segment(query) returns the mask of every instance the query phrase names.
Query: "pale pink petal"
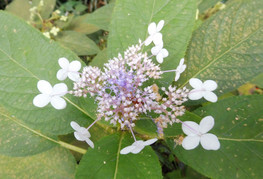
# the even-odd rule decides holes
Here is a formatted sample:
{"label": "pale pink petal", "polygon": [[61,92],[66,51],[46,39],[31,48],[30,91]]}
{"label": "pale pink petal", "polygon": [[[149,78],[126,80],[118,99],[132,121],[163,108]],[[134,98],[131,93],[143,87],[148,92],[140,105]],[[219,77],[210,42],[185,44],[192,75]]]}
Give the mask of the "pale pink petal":
{"label": "pale pink petal", "polygon": [[163,63],[163,57],[161,53],[159,53],[158,55],[157,53],[156,59],[158,63]]}
{"label": "pale pink petal", "polygon": [[120,154],[128,154],[129,153],[137,147],[135,146],[131,146],[133,145],[129,146],[128,146],[124,148],[120,151]]}
{"label": "pale pink petal", "polygon": [[157,23],[152,22],[154,23],[151,23],[148,27],[148,33],[151,35],[155,33],[156,33],[156,27],[157,29],[156,24]]}
{"label": "pale pink petal", "polygon": [[88,145],[92,148],[94,148],[94,143],[88,138],[85,140]]}
{"label": "pale pink petal", "polygon": [[205,91],[203,95],[206,100],[214,103],[215,102],[216,102],[218,98],[217,97],[215,93],[209,91]]}
{"label": "pale pink petal", "polygon": [[163,58],[166,58],[169,54],[169,52],[164,48],[159,52],[162,53]]}
{"label": "pale pink petal", "polygon": [[203,85],[202,81],[196,78],[192,78],[189,80],[189,84],[194,88],[197,89],[201,89]]}
{"label": "pale pink petal", "polygon": [[201,121],[199,125],[200,127],[200,132],[203,134],[207,133],[209,131],[213,128],[214,124],[214,118],[211,116],[207,116],[205,117],[201,120]]}
{"label": "pale pink petal", "polygon": [[143,146],[146,146],[150,145],[154,143],[159,139],[155,138],[154,139],[150,139],[146,141],[145,140],[143,144],[145,145]]}
{"label": "pale pink petal", "polygon": [[153,41],[155,45],[163,44],[162,35],[161,33],[157,33],[153,35]]}
{"label": "pale pink petal", "polygon": [[49,103],[51,99],[49,95],[45,94],[40,94],[36,96],[35,96],[33,100],[33,104],[37,107],[40,107],[41,108],[45,106]]}
{"label": "pale pink petal", "polygon": [[209,134],[205,134],[201,136],[201,144],[204,149],[209,150],[218,150],[220,147],[220,143],[216,135],[208,133]]}
{"label": "pale pink petal", "polygon": [[69,72],[68,75],[69,79],[75,82],[76,82],[80,79],[80,75],[76,72]]}
{"label": "pale pink petal", "polygon": [[69,66],[69,62],[67,58],[63,57],[61,58],[59,58],[58,62],[60,66],[62,69],[66,69],[67,70]]}
{"label": "pale pink petal", "polygon": [[163,29],[164,24],[164,20],[163,20],[159,21],[159,22],[157,26],[156,31],[159,31],[157,32],[161,31],[162,27]]}
{"label": "pale pink petal", "polygon": [[182,143],[182,147],[187,150],[191,150],[195,148],[199,145],[200,139],[200,137],[198,136],[186,136],[183,141]]}
{"label": "pale pink petal", "polygon": [[190,91],[188,97],[189,99],[194,100],[198,100],[202,98],[203,97],[203,93],[205,92],[198,90],[194,89]]}
{"label": "pale pink petal", "polygon": [[63,98],[56,96],[55,96],[51,98],[51,105],[56,109],[60,110],[65,108],[66,106],[66,102]]}
{"label": "pale pink petal", "polygon": [[37,87],[38,89],[41,93],[46,94],[51,94],[52,92],[52,87],[50,83],[48,81],[44,80],[40,80],[39,82],[38,80]]}
{"label": "pale pink petal", "polygon": [[207,90],[208,91],[214,91],[217,87],[217,83],[215,81],[211,80],[208,80],[203,83],[203,88]]}
{"label": "pale pink petal", "polygon": [[145,42],[145,46],[148,46],[153,40],[153,36],[149,36],[145,41],[144,44]]}
{"label": "pale pink petal", "polygon": [[65,95],[67,93],[68,89],[66,84],[64,83],[58,83],[60,84],[56,84],[53,88],[52,95],[61,96]]}
{"label": "pale pink petal", "polygon": [[184,123],[183,121],[182,128],[183,131],[186,135],[191,136],[195,136],[199,134],[199,125],[197,123],[190,121],[185,121]]}
{"label": "pale pink petal", "polygon": [[78,61],[72,61],[69,65],[69,71],[72,72],[72,71],[76,72],[80,70],[81,68],[81,63]]}
{"label": "pale pink petal", "polygon": [[68,71],[64,69],[60,69],[60,71],[59,69],[56,75],[58,80],[62,81],[66,79],[68,75]]}
{"label": "pale pink petal", "polygon": [[70,126],[71,124],[71,126],[75,131],[79,131],[80,127],[79,124],[74,121],[71,121]]}

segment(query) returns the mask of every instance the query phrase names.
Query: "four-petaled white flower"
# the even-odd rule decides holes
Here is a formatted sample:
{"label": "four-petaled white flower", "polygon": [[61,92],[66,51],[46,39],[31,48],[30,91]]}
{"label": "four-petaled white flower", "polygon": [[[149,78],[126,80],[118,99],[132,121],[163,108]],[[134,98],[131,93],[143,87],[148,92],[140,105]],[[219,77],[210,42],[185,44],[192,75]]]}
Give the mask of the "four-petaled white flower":
{"label": "four-petaled white flower", "polygon": [[164,20],[161,20],[156,27],[156,23],[152,22],[148,27],[148,32],[150,36],[145,40],[145,45],[147,46],[152,42],[154,42],[155,45],[160,45],[158,44],[162,43],[162,34],[160,32],[164,25]]}
{"label": "four-petaled white flower", "polygon": [[208,80],[203,83],[202,82],[202,81],[196,78],[191,78],[189,82],[190,84],[194,89],[189,92],[189,99],[193,100],[197,100],[202,98],[203,97],[208,101],[212,102],[216,102],[217,101],[217,97],[215,93],[211,92],[213,91],[217,88],[217,84],[216,82],[212,80]]}
{"label": "four-petaled white flower", "polygon": [[176,72],[175,81],[176,81],[180,78],[180,74],[184,72],[186,68],[186,65],[184,63],[184,59],[183,57],[180,61],[180,62],[177,68],[176,67]]}
{"label": "four-petaled white flower", "polygon": [[64,109],[66,106],[66,101],[60,96],[64,96],[67,93],[68,89],[66,85],[67,84],[61,83],[57,84],[52,88],[51,84],[49,82],[44,80],[40,80],[37,84],[37,89],[42,93],[38,95],[33,99],[33,104],[38,107],[42,107],[41,108],[45,106],[50,102],[52,106],[56,109]]}
{"label": "four-petaled white flower", "polygon": [[182,127],[183,132],[187,135],[184,139],[182,143],[183,148],[187,150],[191,150],[195,148],[199,145],[199,141],[200,142],[203,148],[207,150],[217,150],[220,148],[220,144],[218,139],[216,135],[210,133],[206,133],[209,131],[213,128],[214,124],[214,119],[212,116],[208,116],[204,118],[203,118],[200,123],[199,125],[196,123],[191,121],[187,121],[183,122]]}
{"label": "four-petaled white flower", "polygon": [[150,145],[154,143],[159,139],[155,138],[153,139],[152,139],[145,141],[140,140],[136,141],[131,145],[124,148],[120,151],[120,154],[126,154],[131,153],[136,154],[140,152],[144,147]]}
{"label": "four-petaled white flower", "polygon": [[92,148],[94,148],[94,144],[90,139],[91,136],[89,132],[86,128],[79,126],[80,125],[75,122],[76,121],[71,121],[70,126],[71,124],[71,127],[75,130],[74,135],[76,139],[80,141],[84,141]]}
{"label": "four-petaled white flower", "polygon": [[61,80],[65,80],[68,76],[72,81],[79,81],[77,80],[81,77],[80,76],[78,72],[81,68],[81,63],[78,61],[72,61],[70,64],[69,62],[64,56],[63,58],[59,58],[58,62],[61,68],[57,73],[57,79],[63,81]]}
{"label": "four-petaled white flower", "polygon": [[60,30],[58,27],[52,27],[52,30],[51,28],[50,33],[54,35],[54,36],[58,36],[57,35]]}
{"label": "four-petaled white flower", "polygon": [[169,54],[169,52],[164,48],[163,47],[163,43],[161,43],[155,46],[151,49],[152,54],[155,55],[158,63],[163,63],[163,58],[166,58]]}

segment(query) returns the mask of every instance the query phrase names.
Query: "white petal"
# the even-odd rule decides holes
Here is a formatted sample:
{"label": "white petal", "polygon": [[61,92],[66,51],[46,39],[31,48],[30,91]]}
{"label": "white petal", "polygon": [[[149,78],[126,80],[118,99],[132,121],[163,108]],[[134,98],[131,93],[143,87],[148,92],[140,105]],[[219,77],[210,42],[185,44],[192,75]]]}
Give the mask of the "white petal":
{"label": "white petal", "polygon": [[183,131],[186,135],[191,136],[195,136],[199,134],[199,125],[197,123],[190,121],[185,121],[184,123],[183,121],[182,128]]}
{"label": "white petal", "polygon": [[156,29],[158,32],[163,28],[164,24],[164,20],[163,20],[159,21],[159,22]]}
{"label": "white petal", "polygon": [[153,36],[149,36],[145,41],[144,44],[145,42],[145,46],[148,46],[153,40]]}
{"label": "white petal", "polygon": [[45,94],[40,94],[36,96],[35,96],[33,100],[33,104],[37,107],[40,107],[41,108],[45,106],[49,103],[51,99],[49,95]]}
{"label": "white petal", "polygon": [[188,97],[190,98],[188,99],[194,100],[198,100],[202,98],[203,97],[203,93],[205,92],[198,90],[194,89],[190,91]]}
{"label": "white petal", "polygon": [[143,146],[146,146],[150,145],[154,143],[159,139],[155,138],[154,139],[150,139],[146,141],[145,140],[143,144],[145,145]]}
{"label": "white petal", "polygon": [[152,22],[154,23],[151,23],[148,27],[148,33],[151,35],[155,33],[156,33],[156,23]]}
{"label": "white petal", "polygon": [[41,93],[46,94],[51,94],[52,92],[52,87],[50,83],[48,81],[44,80],[40,80],[39,82],[38,80],[37,87],[38,89]]}
{"label": "white petal", "polygon": [[143,146],[136,146],[131,152],[131,153],[136,154],[137,154],[142,150],[143,150],[145,146],[141,145]]}
{"label": "white petal", "polygon": [[182,58],[179,63],[179,66],[182,66],[184,63],[184,58]]}
{"label": "white petal", "polygon": [[163,63],[163,57],[161,53],[160,53],[158,54],[157,54],[156,58],[158,63]]}
{"label": "white petal", "polygon": [[71,124],[71,126],[75,131],[79,131],[80,127],[79,124],[74,121],[71,121],[70,126]]}
{"label": "white petal", "polygon": [[184,65],[181,66],[179,70],[181,74],[182,73],[185,71],[186,67],[185,63]]}
{"label": "white petal", "polygon": [[94,143],[88,138],[85,140],[88,145],[92,148],[94,148]]}
{"label": "white petal", "polygon": [[78,61],[72,61],[69,65],[69,71],[72,71],[70,72],[75,71],[76,72],[80,70],[81,68],[81,63]]}
{"label": "white petal", "polygon": [[218,98],[217,97],[215,93],[209,91],[205,91],[203,94],[204,98],[208,101],[213,102],[213,103],[217,101]]}
{"label": "white petal", "polygon": [[154,33],[153,40],[154,44],[156,45],[163,44],[162,35],[161,33],[156,33],[155,35]]}
{"label": "white petal", "polygon": [[79,132],[84,136],[87,138],[91,137],[91,136],[88,130],[86,130],[88,129],[84,127],[80,127],[78,130],[78,132]]}
{"label": "white petal", "polygon": [[130,145],[132,146],[128,146],[124,148],[120,151],[120,154],[128,154],[129,153],[137,147]]}
{"label": "white petal", "polygon": [[162,53],[163,58],[166,58],[169,54],[169,52],[164,48],[159,52]]}
{"label": "white petal", "polygon": [[154,46],[151,50],[151,52],[153,55],[157,55],[160,51],[160,49],[161,51],[160,46]]}
{"label": "white petal", "polygon": [[205,117],[201,120],[201,121],[199,125],[200,127],[200,132],[203,134],[207,133],[209,131],[213,128],[214,124],[214,118],[211,116],[207,116]]}
{"label": "white petal", "polygon": [[66,69],[67,71],[69,64],[69,62],[67,58],[63,57],[64,58],[59,58],[58,62],[60,66],[62,69]]}
{"label": "white petal", "polygon": [[176,81],[180,78],[180,74],[182,74],[178,71],[176,71],[175,81]]}
{"label": "white petal", "polygon": [[203,83],[203,88],[204,88],[208,91],[214,91],[217,87],[217,83],[215,81],[211,80],[208,80]]}
{"label": "white petal", "polygon": [[196,78],[192,78],[189,80],[189,84],[195,89],[200,89],[204,86],[203,85],[202,81]]}
{"label": "white petal", "polygon": [[68,75],[69,79],[75,82],[76,82],[80,79],[80,75],[78,73],[74,72],[69,72]]}
{"label": "white petal", "polygon": [[56,75],[58,80],[62,81],[66,79],[68,75],[68,71],[64,69],[60,69],[59,71],[58,69],[57,75]]}
{"label": "white petal", "polygon": [[195,148],[199,145],[200,137],[198,136],[189,136],[185,137],[182,143],[183,148],[187,150],[191,150]]}
{"label": "white petal", "polygon": [[81,141],[85,141],[86,140],[85,136],[84,138],[82,134],[78,132],[74,132],[74,135],[77,140]]}
{"label": "white petal", "polygon": [[205,134],[201,136],[201,144],[204,149],[209,150],[218,150],[220,147],[220,143],[216,135],[208,133],[209,134]]}
{"label": "white petal", "polygon": [[60,84],[56,84],[53,88],[52,95],[61,96],[65,95],[67,93],[68,89],[66,84],[64,83],[58,83]]}
{"label": "white petal", "polygon": [[66,102],[63,98],[56,96],[55,96],[51,98],[51,105],[56,109],[60,110],[65,108],[66,106]]}

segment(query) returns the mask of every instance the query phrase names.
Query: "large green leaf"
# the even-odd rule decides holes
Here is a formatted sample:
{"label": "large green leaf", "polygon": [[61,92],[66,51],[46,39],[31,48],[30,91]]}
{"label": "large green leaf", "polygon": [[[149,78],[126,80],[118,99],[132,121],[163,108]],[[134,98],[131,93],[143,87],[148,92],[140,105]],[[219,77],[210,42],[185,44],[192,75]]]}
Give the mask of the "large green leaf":
{"label": "large green leaf", "polygon": [[92,55],[96,54],[100,51],[98,47],[94,41],[89,38],[84,34],[78,32],[72,31],[63,31],[56,37],[56,41],[58,41],[61,45],[70,49],[78,55],[80,56],[85,55]]}
{"label": "large green leaf", "polygon": [[195,149],[187,151],[180,147],[174,148],[174,144],[173,140],[168,140],[170,147],[179,159],[199,172],[207,176],[214,178],[262,178],[263,176],[262,170],[263,154],[262,150],[263,148],[263,135],[262,131],[263,127],[263,112],[262,108],[263,104],[263,95],[254,95],[252,96],[247,96],[233,97],[222,100],[217,103],[208,105],[195,111],[192,119],[200,121],[204,116],[212,115],[215,120],[215,126],[210,132],[218,136],[222,147],[217,151],[209,151],[205,150],[200,146]]}
{"label": "large green leaf", "polygon": [[251,82],[252,83],[257,85],[258,87],[263,88],[263,73],[261,73],[261,74],[255,77]]}
{"label": "large green leaf", "polygon": [[125,147],[132,144],[134,142],[130,135],[120,134],[114,134],[106,137],[95,143],[95,149],[88,150],[88,151],[83,157],[77,170],[76,178],[96,178],[100,179],[113,178],[128,178],[132,179],[137,178],[162,178],[161,169],[158,159],[156,155],[153,150],[149,147],[145,147],[139,154],[133,154],[121,155],[120,150]]}
{"label": "large green leaf", "polygon": [[235,89],[244,83],[250,80],[255,76],[262,72],[263,64],[262,52],[263,46],[263,1],[237,0],[228,4],[226,9],[219,12],[204,23],[194,34],[188,50],[186,58],[187,60],[187,67],[186,72],[184,72],[180,81],[180,87],[184,86],[188,83],[189,79],[195,77],[204,80],[211,79],[216,81],[218,85],[217,93],[222,94],[231,91]]}
{"label": "large green leaf", "polygon": [[[163,35],[164,47],[169,51],[169,55],[161,65],[162,70],[168,70],[175,69],[179,63],[180,59],[184,56],[186,48],[190,39],[195,20],[197,6],[196,0],[165,0],[161,1],[157,0],[132,0],[134,1],[126,0],[116,0],[112,16],[112,20],[110,26],[110,33],[108,43],[108,57],[112,58],[119,53],[123,54],[124,50],[133,44],[137,44],[139,39],[144,40],[148,37],[148,31],[147,33],[148,25],[152,22],[158,23],[162,18],[165,22],[164,28],[161,31]],[[175,73],[165,73],[160,82],[167,86],[174,80]]]}
{"label": "large green leaf", "polygon": [[63,179],[67,178],[68,179],[73,179],[76,166],[76,162],[74,158],[69,151],[66,150],[59,147],[50,150],[33,156],[25,157],[11,157],[0,155],[0,178],[7,179],[15,179],[19,178],[23,179],[30,178],[39,178],[46,179],[50,178]]}
{"label": "large green leaf", "polygon": [[199,5],[198,6],[199,11],[200,13],[204,13],[206,10],[214,6],[216,3],[220,1],[221,0],[201,0]]}
{"label": "large green leaf", "polygon": [[[90,114],[80,107],[78,105],[78,98],[68,95],[64,98],[69,102],[65,110],[56,110],[50,105],[43,108],[34,107],[32,102],[34,97],[39,93],[37,86],[38,80],[47,80],[53,85],[61,82],[56,79],[56,72],[60,69],[57,60],[62,57],[66,57],[71,61],[80,59],[76,55],[69,50],[62,48],[55,42],[48,39],[35,29],[24,22],[5,12],[0,12],[0,30],[0,82],[0,104],[5,107],[5,108],[10,115],[18,118],[32,128],[36,130],[40,130],[45,133],[56,134],[65,134],[73,131],[69,124],[72,120],[80,122],[82,124],[87,124]],[[69,90],[74,86],[70,80],[66,80]]]}

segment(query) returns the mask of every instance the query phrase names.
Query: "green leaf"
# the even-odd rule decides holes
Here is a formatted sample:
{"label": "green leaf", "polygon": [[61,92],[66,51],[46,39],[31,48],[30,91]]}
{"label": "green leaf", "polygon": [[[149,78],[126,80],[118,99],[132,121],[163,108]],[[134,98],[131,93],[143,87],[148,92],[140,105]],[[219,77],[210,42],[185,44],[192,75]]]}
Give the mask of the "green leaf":
{"label": "green leaf", "polygon": [[85,22],[89,24],[92,24],[103,30],[109,31],[109,26],[112,14],[113,9],[114,7],[114,3],[110,3],[110,4],[104,6],[98,9],[94,12],[90,14],[88,14],[83,22]]}
{"label": "green leaf", "polygon": [[83,157],[80,163],[76,173],[76,178],[98,178],[102,179],[107,178],[128,178],[132,179],[137,178],[151,178],[153,179],[158,178],[162,178],[161,168],[157,157],[153,150],[148,146],[143,149],[139,154],[133,154],[121,155],[120,150],[125,147],[132,144],[134,142],[129,133],[127,136],[123,133],[108,136],[95,143],[95,149],[88,150],[88,151]]}
{"label": "green leaf", "polygon": [[203,80],[211,79],[216,81],[218,84],[217,94],[221,94],[232,91],[253,78],[262,72],[263,64],[262,53],[263,43],[263,9],[262,11],[263,1],[235,0],[237,1],[231,1],[232,3],[228,4],[226,9],[219,12],[214,16],[207,20],[194,34],[187,53],[186,59],[187,69],[182,75],[179,87],[185,86],[189,82],[190,78],[199,78]]}
{"label": "green leaf", "polygon": [[95,25],[86,23],[85,21],[87,17],[90,14],[84,14],[86,15],[78,16],[71,21],[68,27],[66,27],[66,30],[70,30],[86,34],[90,34],[95,32],[99,30],[100,28]]}
{"label": "green leaf", "polygon": [[263,88],[263,73],[259,75],[254,78],[251,82],[252,83],[256,85],[261,88]]}
{"label": "green leaf", "polygon": [[201,0],[200,4],[198,6],[199,12],[200,14],[203,13],[208,9],[212,7],[218,2],[221,0]]}
{"label": "green leaf", "polygon": [[25,157],[11,157],[0,155],[0,178],[6,178],[10,179],[17,178],[51,178],[62,179],[64,178],[73,179],[76,166],[76,162],[74,158],[69,151],[66,150],[59,147],[50,150],[33,156]]}
{"label": "green leaf", "polygon": [[262,133],[263,123],[263,112],[262,108],[263,104],[263,95],[253,95],[251,96],[244,96],[232,97],[222,100],[217,103],[208,105],[193,112],[198,115],[194,118],[199,121],[204,117],[210,115],[214,117],[215,121],[215,126],[209,133],[217,135],[220,141],[221,146],[219,150],[215,151],[208,151],[204,149],[199,145],[196,149],[187,151],[180,147],[174,148],[174,144],[173,140],[168,140],[169,145],[173,151],[180,160],[193,168],[197,171],[211,178],[263,178],[262,168],[263,156],[262,150],[263,146],[263,137]]}
{"label": "green leaf", "polygon": [[[55,110],[50,104],[43,108],[37,108],[32,104],[33,99],[39,92],[37,88],[37,83],[40,79],[49,81],[53,85],[61,82],[56,79],[56,74],[60,67],[58,64],[58,58],[65,57],[71,61],[80,59],[76,55],[69,50],[63,48],[53,41],[48,39],[35,29],[14,16],[4,12],[0,12],[0,21],[2,22],[0,25],[0,63],[0,105],[4,106],[8,113],[12,116],[17,117],[29,127],[47,134],[56,135],[69,133],[74,130],[70,126],[70,121],[74,120],[78,122],[82,125],[88,123],[90,114],[85,110],[78,106],[78,98],[66,94],[65,98],[68,104],[65,110]],[[70,91],[73,86],[72,82],[69,80],[65,81]]]}
{"label": "green leaf", "polygon": [[[174,69],[178,66],[180,59],[184,56],[188,43],[190,39],[195,22],[196,10],[196,0],[166,0],[162,1],[156,0],[132,0],[134,1],[126,0],[117,0],[113,11],[111,24],[110,25],[110,33],[108,41],[108,57],[112,58],[119,53],[123,53],[125,49],[134,44],[137,44],[140,38],[143,42],[148,36],[148,25],[152,22],[158,23],[162,18],[166,23],[161,31],[163,35],[164,47],[169,51],[169,55],[161,65],[162,70],[169,70]],[[173,73],[165,73],[160,81],[166,86],[174,80],[175,74]]]}
{"label": "green leaf", "polygon": [[98,53],[96,57],[93,58],[91,63],[90,64],[91,66],[95,66],[101,68],[99,69],[103,69],[105,63],[107,63],[109,59],[108,60],[107,54],[107,50],[106,48],[104,49]]}
{"label": "green leaf", "polygon": [[84,34],[78,32],[72,31],[63,31],[56,37],[56,41],[58,41],[61,45],[70,49],[78,55],[80,56],[85,55],[92,55],[97,53],[100,51],[98,47],[94,41],[89,38]]}
{"label": "green leaf", "polygon": [[[40,0],[33,0],[31,4],[30,4],[28,0],[14,0],[6,7],[6,11],[7,11],[24,19],[25,20],[29,20],[30,18],[30,13],[29,9],[35,6],[38,7]],[[45,0],[44,2],[44,6],[41,7],[41,9],[40,14],[43,19],[48,19],[51,13],[52,13],[56,3],[56,0]],[[21,8],[22,7],[24,8]]]}

